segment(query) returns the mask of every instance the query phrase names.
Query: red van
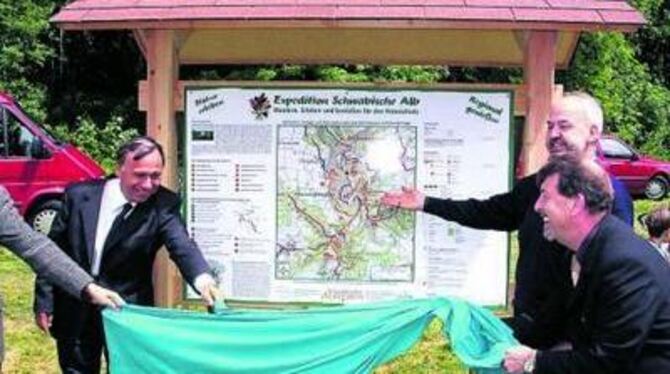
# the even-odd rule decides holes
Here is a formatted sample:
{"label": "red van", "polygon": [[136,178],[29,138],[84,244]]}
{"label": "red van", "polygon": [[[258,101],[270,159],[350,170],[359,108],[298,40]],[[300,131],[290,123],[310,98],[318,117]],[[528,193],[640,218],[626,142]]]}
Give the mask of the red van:
{"label": "red van", "polygon": [[657,200],[663,199],[668,193],[670,188],[670,162],[656,159],[639,153],[621,140],[611,135],[604,135],[600,141],[600,148],[598,152],[598,157],[602,164],[609,172],[617,177],[627,188],[632,196],[642,195],[650,199]]}
{"label": "red van", "polygon": [[19,211],[33,227],[43,232],[48,231],[55,215],[61,204],[60,198],[66,186],[73,182],[104,177],[104,171],[97,163],[72,145],[61,143],[48,133],[46,129],[30,119],[15,100],[10,95],[0,92],[0,183],[8,190],[15,202]]}

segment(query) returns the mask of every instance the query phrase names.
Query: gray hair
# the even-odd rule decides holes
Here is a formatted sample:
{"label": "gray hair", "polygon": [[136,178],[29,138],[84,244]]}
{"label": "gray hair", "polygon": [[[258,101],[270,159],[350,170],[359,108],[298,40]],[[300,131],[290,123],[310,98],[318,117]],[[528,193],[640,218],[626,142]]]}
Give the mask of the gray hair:
{"label": "gray hair", "polygon": [[154,139],[148,136],[139,136],[132,139],[120,147],[117,152],[117,166],[123,165],[128,155],[132,153],[133,160],[139,160],[156,150],[158,151],[161,157],[162,164],[165,165],[165,156],[161,145]]}
{"label": "gray hair", "polygon": [[584,92],[578,91],[574,91],[565,93],[562,98],[564,100],[573,100],[577,102],[589,124],[596,127],[599,133],[603,132],[604,117],[602,108],[599,102],[592,96]]}

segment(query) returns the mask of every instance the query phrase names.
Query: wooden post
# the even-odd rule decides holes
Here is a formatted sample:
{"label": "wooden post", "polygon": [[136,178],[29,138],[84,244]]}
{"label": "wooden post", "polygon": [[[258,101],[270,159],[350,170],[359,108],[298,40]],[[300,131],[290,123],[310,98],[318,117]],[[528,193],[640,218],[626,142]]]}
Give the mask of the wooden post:
{"label": "wooden post", "polygon": [[551,101],[554,90],[554,81],[557,35],[556,31],[527,31],[522,36],[522,42],[524,50],[524,78],[527,89],[526,113],[522,148],[520,158],[523,175],[528,175],[537,171],[546,162],[547,154],[545,143],[546,125],[551,106]]}
{"label": "wooden post", "polygon": [[[178,171],[177,148],[178,144],[174,102],[174,87],[178,79],[178,69],[179,65],[175,43],[175,33],[171,30],[146,30],[141,33],[145,49],[147,65],[148,100],[147,117],[147,135],[154,137],[163,147],[165,154],[166,162],[162,177],[162,184],[173,190],[178,190]],[[154,266],[153,278],[155,290],[155,304],[161,306],[171,306],[180,299],[181,291],[181,280],[174,265],[169,259],[166,250],[162,249],[159,253]]]}

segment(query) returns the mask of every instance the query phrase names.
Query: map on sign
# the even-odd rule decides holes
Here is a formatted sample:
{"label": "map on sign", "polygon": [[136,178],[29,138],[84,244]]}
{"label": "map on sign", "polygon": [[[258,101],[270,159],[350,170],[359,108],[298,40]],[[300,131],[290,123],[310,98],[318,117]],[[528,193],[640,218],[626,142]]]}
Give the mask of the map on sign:
{"label": "map on sign", "polygon": [[509,190],[512,170],[512,93],[508,91],[452,91],[437,87],[391,88],[302,87],[189,87],[185,96],[185,210],[189,232],[211,266],[227,298],[257,302],[355,303],[391,299],[448,295],[491,306],[506,305],[509,236],[503,232],[471,229],[429,214],[380,205],[382,194],[409,185],[429,196],[445,199],[485,198]]}
{"label": "map on sign", "polygon": [[380,194],[399,186],[414,186],[416,181],[416,154],[417,128],[410,126],[387,127],[343,126],[279,126],[277,137],[277,231],[275,270],[276,279],[380,282],[391,281],[412,282],[415,275],[415,217],[413,213],[379,205]]}

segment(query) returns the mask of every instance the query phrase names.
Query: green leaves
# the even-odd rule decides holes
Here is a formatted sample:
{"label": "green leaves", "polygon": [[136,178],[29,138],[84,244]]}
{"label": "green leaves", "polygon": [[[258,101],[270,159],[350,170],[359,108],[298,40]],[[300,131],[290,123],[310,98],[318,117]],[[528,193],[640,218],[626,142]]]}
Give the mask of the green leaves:
{"label": "green leaves", "polygon": [[99,163],[107,173],[111,173],[115,169],[116,163],[116,152],[120,146],[129,140],[138,135],[137,129],[124,129],[123,117],[113,117],[100,128],[88,117],[80,117],[76,126],[73,131],[66,125],[61,125],[50,128],[55,135],[60,139],[71,143],[87,153]]}
{"label": "green leaves", "polygon": [[209,68],[196,71],[187,69],[181,79],[240,80],[276,81],[313,81],[336,82],[397,82],[434,83],[446,80],[449,76],[449,69],[441,66],[397,65],[382,66],[361,64],[353,65],[290,65],[285,65]]}
{"label": "green leaves", "polygon": [[628,36],[618,33],[605,33],[583,34],[572,65],[564,75],[567,90],[580,89],[590,92],[601,101],[605,113],[606,131],[616,134],[642,151],[670,160],[670,91],[668,87],[670,81],[670,0],[633,0],[634,6],[643,13],[648,23],[636,33]]}
{"label": "green leaves", "polygon": [[624,140],[632,144],[644,152],[653,154],[664,158],[670,158],[670,140],[668,136],[670,124],[670,90],[662,85],[650,72],[648,66],[639,60],[635,52],[635,45],[622,34],[601,32],[583,35],[572,65],[563,77],[567,90],[583,90],[591,93],[601,101],[605,115],[605,131],[616,134]]}
{"label": "green leaves", "polygon": [[53,54],[53,50],[48,44],[48,19],[54,7],[54,3],[49,1],[22,1],[0,0],[0,90],[9,92],[23,105],[27,112],[39,120],[43,120],[46,115],[43,105],[45,96],[45,89],[43,83],[36,79],[45,63]]}

